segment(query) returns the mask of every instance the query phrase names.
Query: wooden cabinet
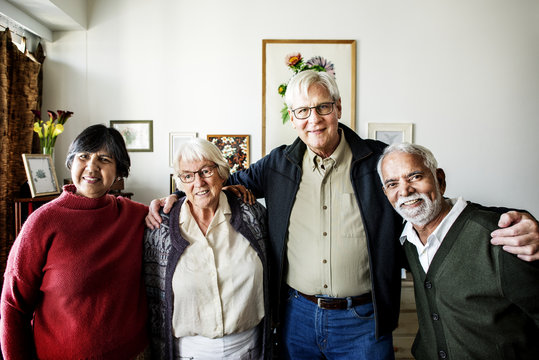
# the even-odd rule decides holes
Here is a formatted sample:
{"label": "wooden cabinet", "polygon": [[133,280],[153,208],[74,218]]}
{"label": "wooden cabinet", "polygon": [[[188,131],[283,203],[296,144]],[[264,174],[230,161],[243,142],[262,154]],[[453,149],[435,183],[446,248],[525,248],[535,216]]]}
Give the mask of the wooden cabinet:
{"label": "wooden cabinet", "polygon": [[52,200],[56,199],[60,195],[53,195],[51,196],[45,196],[30,198],[32,197],[18,197],[14,198],[15,218],[15,237],[18,235],[24,222],[30,214],[42,205]]}
{"label": "wooden cabinet", "polygon": [[[57,198],[60,194],[56,195],[36,197],[33,198],[29,197],[14,197],[15,223],[15,237],[17,237],[25,220],[27,219],[30,214],[42,205]],[[127,192],[123,192],[120,190],[111,190],[109,193],[112,195],[125,197],[131,199],[134,193]]]}
{"label": "wooden cabinet", "polygon": [[410,273],[407,273],[407,278],[402,280],[401,301],[400,307],[401,306],[398,326],[393,333],[393,337],[395,353],[395,358],[400,360],[409,359],[414,359],[411,353],[411,347],[418,329],[418,323],[416,309],[415,298],[413,286],[413,281]]}

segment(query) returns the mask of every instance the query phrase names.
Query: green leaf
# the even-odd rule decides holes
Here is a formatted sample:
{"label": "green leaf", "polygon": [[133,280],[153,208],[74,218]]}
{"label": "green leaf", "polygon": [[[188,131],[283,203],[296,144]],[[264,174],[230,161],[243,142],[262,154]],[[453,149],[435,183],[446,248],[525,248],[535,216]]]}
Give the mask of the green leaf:
{"label": "green leaf", "polygon": [[284,106],[281,110],[281,116],[283,124],[290,120],[288,111],[288,107],[285,103]]}
{"label": "green leaf", "polygon": [[325,68],[319,65],[314,65],[310,68],[313,70],[320,72],[324,72],[326,71]]}

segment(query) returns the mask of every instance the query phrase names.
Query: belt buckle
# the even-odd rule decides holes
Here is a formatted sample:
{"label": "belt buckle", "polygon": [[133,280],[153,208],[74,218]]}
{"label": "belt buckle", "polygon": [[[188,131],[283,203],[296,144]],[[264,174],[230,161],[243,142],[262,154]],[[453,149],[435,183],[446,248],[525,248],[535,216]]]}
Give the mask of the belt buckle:
{"label": "belt buckle", "polygon": [[317,303],[318,307],[324,309],[324,307],[322,305],[322,301],[325,300],[321,297],[317,297]]}

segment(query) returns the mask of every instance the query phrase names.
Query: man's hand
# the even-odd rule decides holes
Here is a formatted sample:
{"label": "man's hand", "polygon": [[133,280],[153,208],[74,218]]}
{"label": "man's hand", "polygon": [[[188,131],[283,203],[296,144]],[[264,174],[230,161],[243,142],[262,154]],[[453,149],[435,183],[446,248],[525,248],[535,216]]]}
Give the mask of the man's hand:
{"label": "man's hand", "polygon": [[145,219],[146,225],[149,229],[154,229],[159,227],[162,220],[160,214],[159,216],[159,211],[162,206],[164,213],[169,213],[173,205],[178,199],[174,193],[165,198],[156,199],[152,200],[149,206],[149,211]]}
{"label": "man's hand", "polygon": [[527,213],[518,212],[514,211],[510,211],[501,215],[498,225],[502,228],[491,233],[492,238],[490,242],[494,245],[502,245],[504,250],[510,253],[516,254],[521,259],[527,261],[532,261],[539,260],[539,225],[533,217]]}
{"label": "man's hand", "polygon": [[255,197],[250,190],[246,188],[242,185],[231,185],[223,187],[223,190],[228,190],[234,193],[237,197],[242,198],[243,202],[253,205],[255,203],[256,199]]}

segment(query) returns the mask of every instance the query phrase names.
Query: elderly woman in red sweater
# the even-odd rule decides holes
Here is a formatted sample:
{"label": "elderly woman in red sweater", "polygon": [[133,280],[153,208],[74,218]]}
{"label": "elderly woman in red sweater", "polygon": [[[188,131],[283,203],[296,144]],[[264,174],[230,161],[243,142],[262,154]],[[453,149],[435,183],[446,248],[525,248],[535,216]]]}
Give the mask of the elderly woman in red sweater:
{"label": "elderly woman in red sweater", "polygon": [[148,343],[146,327],[147,305],[141,274],[143,223],[148,207],[125,198],[106,195],[116,178],[129,176],[130,160],[122,137],[117,130],[101,125],[87,127],[71,144],[66,163],[71,172],[73,184],[64,186],[61,196],[41,207],[28,218],[13,246],[8,259],[1,299],[1,347],[5,359],[71,359],[75,358],[110,359],[127,359],[142,358]]}

